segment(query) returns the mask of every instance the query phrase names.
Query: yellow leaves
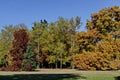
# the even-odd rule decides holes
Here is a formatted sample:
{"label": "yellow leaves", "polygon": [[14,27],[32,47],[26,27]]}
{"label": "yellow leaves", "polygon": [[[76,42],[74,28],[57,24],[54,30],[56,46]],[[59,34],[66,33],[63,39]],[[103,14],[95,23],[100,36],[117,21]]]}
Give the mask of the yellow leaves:
{"label": "yellow leaves", "polygon": [[88,20],[86,24],[86,28],[89,30],[97,28],[96,29],[102,33],[100,34],[104,34],[103,35],[107,33],[108,31],[109,33],[114,31],[118,29],[116,28],[119,28],[118,24],[119,26],[120,23],[120,17],[119,19],[120,15],[120,10],[118,6],[112,6],[114,7],[105,8],[101,10],[97,13],[92,14],[91,19],[92,20]]}
{"label": "yellow leaves", "polygon": [[115,61],[111,61],[110,64],[110,68],[116,70],[120,67],[119,62],[120,64],[120,60],[113,60]]}
{"label": "yellow leaves", "polygon": [[48,56],[47,61],[50,63],[48,64],[55,63],[56,59],[56,57],[54,56]]}
{"label": "yellow leaves", "polygon": [[106,26],[109,26],[109,23],[107,21],[103,24]]}

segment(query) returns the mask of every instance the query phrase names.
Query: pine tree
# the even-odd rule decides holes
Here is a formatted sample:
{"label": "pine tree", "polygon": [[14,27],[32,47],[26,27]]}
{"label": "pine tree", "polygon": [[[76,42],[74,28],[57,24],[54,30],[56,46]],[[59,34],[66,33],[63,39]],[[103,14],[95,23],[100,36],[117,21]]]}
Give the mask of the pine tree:
{"label": "pine tree", "polygon": [[36,67],[36,55],[33,50],[30,44],[28,44],[26,51],[24,55],[24,58],[22,64],[22,70],[29,71],[31,71],[35,69]]}

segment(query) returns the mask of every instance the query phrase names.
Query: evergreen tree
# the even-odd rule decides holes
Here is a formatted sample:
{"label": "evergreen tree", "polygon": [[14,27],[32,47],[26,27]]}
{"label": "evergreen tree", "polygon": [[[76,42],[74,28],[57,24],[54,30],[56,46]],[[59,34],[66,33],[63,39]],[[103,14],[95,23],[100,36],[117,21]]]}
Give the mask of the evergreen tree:
{"label": "evergreen tree", "polygon": [[24,58],[22,64],[22,70],[28,71],[32,71],[32,70],[36,69],[36,55],[31,46],[28,44],[26,51],[24,55]]}

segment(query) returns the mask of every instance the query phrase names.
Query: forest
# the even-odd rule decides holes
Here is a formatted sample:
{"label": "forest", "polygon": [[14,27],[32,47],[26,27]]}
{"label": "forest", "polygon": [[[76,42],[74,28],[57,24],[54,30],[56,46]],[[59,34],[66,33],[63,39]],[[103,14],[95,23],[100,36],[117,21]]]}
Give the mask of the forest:
{"label": "forest", "polygon": [[66,19],[62,17],[59,17],[57,21],[48,23],[47,20],[41,20],[38,22],[34,22],[31,30],[24,24],[12,25],[8,25],[4,27],[3,28],[0,32],[0,71],[32,71],[38,68],[61,68],[59,69],[65,68],[69,69],[88,70],[116,70],[120,69],[120,8],[117,6],[111,6],[113,7],[104,8],[97,12],[90,15],[91,16],[89,20],[86,20],[86,25],[84,26],[86,30],[82,31],[80,31],[80,30],[82,23],[81,19],[82,17],[77,16],[70,19]]}

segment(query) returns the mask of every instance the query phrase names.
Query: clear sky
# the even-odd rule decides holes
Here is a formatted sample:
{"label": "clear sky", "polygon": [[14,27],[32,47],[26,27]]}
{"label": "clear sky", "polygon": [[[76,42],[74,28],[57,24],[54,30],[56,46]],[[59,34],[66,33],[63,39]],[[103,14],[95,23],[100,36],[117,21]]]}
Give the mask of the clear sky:
{"label": "clear sky", "polygon": [[37,22],[38,22],[42,19],[46,19],[49,22],[53,21],[57,21],[58,17],[63,17],[69,19],[72,17],[76,17],[77,16],[81,17],[82,24],[82,28],[80,29],[84,30],[85,23],[87,19],[90,19],[90,15],[93,13],[98,12],[100,9],[113,6],[120,6],[120,0],[0,0],[0,29],[4,26],[12,24],[12,25],[16,25],[20,23],[25,23],[28,27],[30,30],[33,25],[31,24],[36,21]]}

